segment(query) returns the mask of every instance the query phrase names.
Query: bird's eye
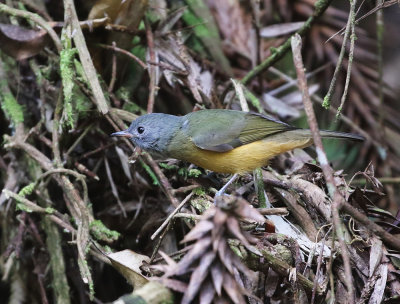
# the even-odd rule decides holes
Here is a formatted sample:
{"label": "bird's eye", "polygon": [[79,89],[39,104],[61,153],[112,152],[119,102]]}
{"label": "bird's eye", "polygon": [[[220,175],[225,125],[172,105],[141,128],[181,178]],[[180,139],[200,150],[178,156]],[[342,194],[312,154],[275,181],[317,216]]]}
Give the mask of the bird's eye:
{"label": "bird's eye", "polygon": [[138,133],[141,134],[145,131],[144,127],[138,127],[137,130]]}

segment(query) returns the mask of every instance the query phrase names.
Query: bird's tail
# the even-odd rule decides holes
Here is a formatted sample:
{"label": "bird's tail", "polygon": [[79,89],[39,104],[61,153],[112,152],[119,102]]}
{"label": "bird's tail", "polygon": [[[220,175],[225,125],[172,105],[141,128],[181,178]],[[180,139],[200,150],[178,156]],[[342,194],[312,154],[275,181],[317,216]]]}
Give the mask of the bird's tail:
{"label": "bird's tail", "polygon": [[[351,133],[347,133],[334,131],[325,130],[321,130],[320,133],[323,138],[332,138],[345,139],[359,141],[364,141],[365,139],[364,137],[356,134]],[[308,130],[307,130],[307,131],[311,132]]]}
{"label": "bird's tail", "polygon": [[[345,139],[359,141],[364,141],[364,137],[361,136],[356,134],[325,130],[320,130],[320,134],[322,138],[328,138]],[[301,139],[301,138],[305,139],[307,138],[312,139],[312,135],[310,130],[308,129],[295,129],[289,131],[285,134],[287,137]]]}

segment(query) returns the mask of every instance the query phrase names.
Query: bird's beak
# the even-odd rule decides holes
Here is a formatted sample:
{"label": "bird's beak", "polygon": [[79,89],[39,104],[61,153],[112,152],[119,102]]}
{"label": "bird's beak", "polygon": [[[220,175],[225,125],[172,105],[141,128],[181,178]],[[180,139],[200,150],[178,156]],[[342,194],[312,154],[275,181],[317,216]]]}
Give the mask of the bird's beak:
{"label": "bird's beak", "polygon": [[132,134],[127,131],[129,130],[124,130],[122,131],[116,132],[111,134],[111,136],[123,137],[127,137],[130,138],[134,136]]}

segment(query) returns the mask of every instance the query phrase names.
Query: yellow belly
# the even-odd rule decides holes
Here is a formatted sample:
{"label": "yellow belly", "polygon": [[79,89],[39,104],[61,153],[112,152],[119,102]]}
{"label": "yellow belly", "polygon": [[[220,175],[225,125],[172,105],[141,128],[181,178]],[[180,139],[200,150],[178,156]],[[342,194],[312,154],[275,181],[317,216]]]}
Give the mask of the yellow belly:
{"label": "yellow belly", "polygon": [[232,174],[249,172],[257,168],[264,166],[268,163],[268,160],[279,154],[298,148],[302,148],[311,144],[312,140],[308,138],[302,138],[304,139],[293,140],[289,142],[283,142],[268,140],[262,140],[245,145],[239,147],[227,152],[216,152],[205,150],[195,147],[196,151],[189,156],[184,159],[206,169],[221,173],[228,173]]}

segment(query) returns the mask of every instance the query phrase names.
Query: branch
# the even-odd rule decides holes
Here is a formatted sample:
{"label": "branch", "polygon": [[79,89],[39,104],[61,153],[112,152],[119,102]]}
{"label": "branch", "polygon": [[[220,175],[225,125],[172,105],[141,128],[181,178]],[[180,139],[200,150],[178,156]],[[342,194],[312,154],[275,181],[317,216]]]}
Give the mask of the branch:
{"label": "branch", "polygon": [[73,0],[64,0],[65,16],[65,22],[71,24],[71,28],[73,32],[68,33],[73,39],[79,54],[79,57],[89,84],[92,90],[95,102],[100,113],[105,114],[109,113],[109,107],[106,100],[100,85],[98,78],[97,73],[94,67],[90,54],[88,50],[82,30],[78,19]]}
{"label": "branch", "polygon": [[344,199],[337,189],[333,175],[333,171],[328,162],[322,143],[316,118],[309,94],[307,84],[301,52],[301,48],[302,44],[300,35],[297,34],[292,37],[292,45],[293,57],[298,79],[298,85],[301,92],[305,110],[312,135],[315,144],[318,157],[332,201],[332,219],[336,234],[338,238],[341,250],[341,254],[343,259],[345,271],[345,282],[349,298],[348,297],[349,303],[354,303],[354,288],[350,262],[349,252],[346,246],[342,224],[339,215],[340,206]]}

